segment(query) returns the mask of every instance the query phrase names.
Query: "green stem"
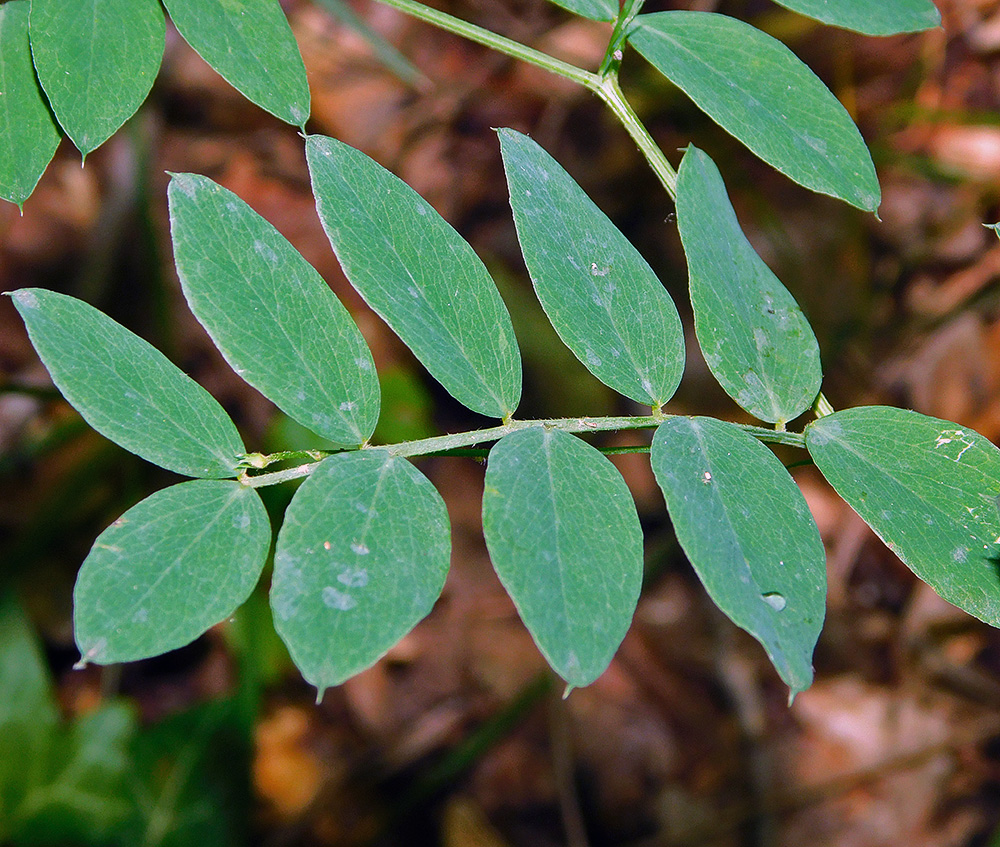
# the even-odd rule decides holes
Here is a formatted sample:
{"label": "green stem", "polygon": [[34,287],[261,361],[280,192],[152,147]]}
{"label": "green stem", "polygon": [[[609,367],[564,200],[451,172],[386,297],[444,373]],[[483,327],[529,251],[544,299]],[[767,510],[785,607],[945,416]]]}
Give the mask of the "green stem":
{"label": "green stem", "polygon": [[677,174],[625,98],[618,83],[617,74],[621,59],[621,49],[632,19],[641,7],[644,0],[633,0],[619,17],[599,73],[595,74],[513,40],[429,7],[414,0],[379,0],[387,5],[421,20],[582,85],[603,100],[623,125],[672,199],[676,200],[676,188]]}
{"label": "green stem", "polygon": [[818,418],[824,417],[828,415],[832,414],[836,411],[821,392],[814,403],[814,412]]}
{"label": "green stem", "polygon": [[[672,416],[652,415],[628,417],[590,417],[531,420],[512,420],[498,426],[467,432],[427,438],[390,445],[369,447],[359,449],[383,449],[396,456],[411,457],[434,455],[456,455],[467,454],[468,448],[499,439],[513,432],[539,426],[551,429],[574,433],[653,429]],[[244,471],[239,478],[241,483],[249,487],[263,487],[308,476],[320,462],[316,461],[275,472],[251,475]],[[753,425],[733,424],[761,441],[804,448],[804,438],[800,433],[778,431]],[[269,457],[262,457],[266,461]]]}
{"label": "green stem", "polygon": [[556,74],[596,92],[600,84],[600,76],[518,42],[412,0],[379,0],[387,5],[437,27],[486,46],[499,52]]}
{"label": "green stem", "polygon": [[616,116],[634,141],[665,189],[672,199],[676,201],[677,174],[625,98],[615,75],[611,74],[602,78],[596,92]]}

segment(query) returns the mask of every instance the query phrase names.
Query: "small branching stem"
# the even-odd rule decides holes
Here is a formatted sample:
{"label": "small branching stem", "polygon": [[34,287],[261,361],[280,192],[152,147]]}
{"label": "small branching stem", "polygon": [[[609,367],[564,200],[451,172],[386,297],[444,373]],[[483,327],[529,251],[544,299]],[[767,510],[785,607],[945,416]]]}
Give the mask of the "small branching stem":
{"label": "small branching stem", "polygon": [[618,72],[621,64],[623,47],[632,21],[645,0],[631,0],[615,23],[606,53],[598,73],[593,73],[523,44],[412,0],[379,0],[389,6],[440,28],[557,75],[581,85],[596,94],[612,111],[632,138],[671,198],[676,199],[676,172],[673,168],[625,98],[618,83]]}
{"label": "small branching stem", "polygon": [[[660,414],[645,416],[605,417],[586,417],[528,420],[512,420],[495,427],[404,442],[391,445],[373,445],[355,449],[383,449],[395,456],[414,458],[424,456],[469,456],[471,448],[498,440],[513,432],[538,426],[573,433],[589,433],[630,430],[654,429],[672,416]],[[312,461],[301,465],[272,472],[253,475],[244,470],[239,477],[240,482],[249,487],[261,487],[280,483],[308,476],[320,462]],[[801,434],[742,424],[733,424],[761,441],[804,448],[804,439]],[[241,463],[241,467],[263,468],[269,464],[291,458],[319,458],[321,454],[317,450],[304,453],[252,454]],[[609,448],[603,451],[607,454],[631,452],[647,452],[647,446]]]}
{"label": "small branching stem", "polygon": [[414,0],[379,0],[389,6],[444,30],[491,48],[499,52],[556,74],[575,82],[595,92],[602,81],[599,76],[516,41],[427,6]]}

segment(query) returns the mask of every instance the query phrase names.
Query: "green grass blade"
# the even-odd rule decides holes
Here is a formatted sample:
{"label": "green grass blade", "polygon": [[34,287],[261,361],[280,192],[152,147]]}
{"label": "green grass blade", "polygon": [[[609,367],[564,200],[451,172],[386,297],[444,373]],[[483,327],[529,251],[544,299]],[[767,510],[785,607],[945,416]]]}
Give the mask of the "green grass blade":
{"label": "green grass blade", "polygon": [[21,289],[10,294],[26,326],[32,344],[62,394],[95,430],[120,446],[157,465],[190,477],[229,478],[237,474],[237,457],[246,451],[236,427],[215,399],[152,346],[92,306],[72,297],[41,289]]}

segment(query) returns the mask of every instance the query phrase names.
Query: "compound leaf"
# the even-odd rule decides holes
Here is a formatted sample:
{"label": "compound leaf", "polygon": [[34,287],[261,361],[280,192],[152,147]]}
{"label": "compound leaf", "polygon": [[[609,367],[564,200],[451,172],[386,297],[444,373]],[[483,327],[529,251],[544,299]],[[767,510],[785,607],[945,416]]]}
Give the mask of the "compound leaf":
{"label": "compound leaf", "polygon": [[165,45],[165,19],[158,0],[32,0],[30,19],[31,48],[38,77],[61,126],[84,156],[99,146],[133,115],[149,93],[159,69]]}
{"label": "compound leaf", "polygon": [[310,96],[305,67],[293,34],[278,0],[165,0],[165,5],[177,29],[190,46],[229,83],[255,104],[289,124],[303,127],[310,115]]}
{"label": "compound leaf", "polygon": [[516,407],[521,393],[521,363],[510,317],[487,270],[465,240],[414,190],[361,152],[334,139],[313,135],[306,142],[307,156],[318,212],[328,237],[349,280],[371,307],[378,313],[453,397],[474,411],[493,417],[508,417]]}
{"label": "compound leaf", "polygon": [[890,2],[880,3],[869,0],[774,0],[780,5],[804,15],[826,23],[870,35],[885,35],[926,30],[939,25],[941,20],[939,11],[930,0],[894,0]]}
{"label": "compound leaf", "polygon": [[500,129],[499,137],[519,241],[538,298],[561,339],[598,379],[629,398],[658,408],[670,399],[679,384],[684,366],[684,341],[681,323],[675,304],[640,254],[552,157],[528,137],[509,129]]}
{"label": "compound leaf", "polygon": [[676,204],[678,225],[689,268],[689,282],[697,338],[710,370],[729,395],[743,408],[765,422],[791,421],[809,407],[819,393],[822,377],[819,350],[815,335],[793,297],[759,257],[742,232],[716,165],[703,151],[689,145],[679,169]]}
{"label": "compound leaf", "polygon": [[880,190],[871,156],[851,117],[822,81],[782,43],[744,22],[720,14],[703,12],[671,11],[638,16],[629,37],[633,46],[716,122],[789,178],[812,190],[840,198],[863,210],[874,211],[880,203]]}
{"label": "compound leaf", "polygon": [[672,418],[656,429],[650,459],[658,483],[663,492],[677,538],[712,599],[727,616],[761,642],[778,672],[794,694],[810,686],[812,679],[811,656],[823,624],[826,588],[825,554],[819,533],[800,491],[781,463],[767,447],[732,424],[709,418]]}
{"label": "compound leaf", "polygon": [[73,297],[41,289],[21,289],[10,294],[28,330],[29,337],[59,390],[93,428],[125,449],[157,465],[187,476],[220,478],[236,476],[238,459],[246,450],[235,426],[215,399],[151,345],[93,307]]}
{"label": "compound leaf", "polygon": [[351,316],[321,277],[293,246],[271,225],[234,194],[201,175],[174,174],[168,192],[172,238],[177,269],[188,305],[232,367],[246,380],[298,422],[326,438],[343,445],[361,444],[372,435],[379,413],[379,385],[371,353]]}
{"label": "compound leaf", "polygon": [[29,15],[30,3],[26,0],[12,0],[0,6],[0,197],[21,206],[30,195],[54,154],[60,139],[59,132],[36,79],[29,40]]}
{"label": "compound leaf", "polygon": [[918,577],[926,582],[946,600],[994,626],[1000,625],[1000,516],[997,511],[997,499],[1000,494],[1000,450],[980,434],[953,423],[906,410],[877,406],[847,409],[816,420],[805,429],[806,445],[815,463],[837,492]]}
{"label": "compound leaf", "polygon": [[184,646],[233,613],[256,586],[271,542],[268,516],[256,491],[231,480],[193,480],[162,489],[134,506],[100,534],[79,572],[74,592],[74,635],[84,663],[106,664],[141,659]]}
{"label": "compound leaf", "polygon": [[450,561],[450,530],[444,501],[430,482],[406,460],[379,449],[332,455],[319,464],[293,497],[278,536],[270,599],[277,629],[302,675],[322,692],[375,663],[430,611],[443,587]]}
{"label": "compound leaf", "polygon": [[520,616],[549,664],[572,686],[586,686],[603,673],[628,630],[638,600],[643,568],[642,532],[631,495],[619,472],[601,453],[578,438],[561,431],[534,427],[506,435],[492,448],[489,457],[483,502],[483,526],[487,546],[498,576],[517,607]]}

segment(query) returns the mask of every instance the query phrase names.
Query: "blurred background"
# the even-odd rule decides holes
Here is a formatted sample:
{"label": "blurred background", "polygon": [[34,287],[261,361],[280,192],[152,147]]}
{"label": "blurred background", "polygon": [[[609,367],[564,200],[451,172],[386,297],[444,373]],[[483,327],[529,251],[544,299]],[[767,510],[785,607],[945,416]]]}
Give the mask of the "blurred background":
{"label": "blurred background", "polygon": [[[188,647],[146,662],[76,671],[70,609],[75,572],[99,532],[134,503],[175,479],[94,434],[54,390],[7,298],[0,300],[0,707],[0,845],[505,845],[750,846],[1000,845],[1000,635],[942,601],[909,573],[808,466],[795,470],[828,548],[828,620],[816,652],[816,683],[787,708],[787,693],[758,644],[715,611],[678,548],[645,455],[615,457],[633,493],[646,534],[646,582],[634,624],[606,674],[565,701],[491,570],[480,529],[483,466],[471,459],[429,458],[419,463],[445,496],[453,529],[453,568],[436,610],[378,664],[315,702],[271,628],[266,578],[244,608]],[[634,53],[626,55],[624,91],[671,161],[692,141],[718,162],[747,236],[800,302],[816,330],[824,357],[825,393],[836,408],[875,402],[901,405],[1000,437],[1000,240],[981,224],[1000,219],[1000,1],[938,0],[944,28],[917,35],[870,39],[818,25],[764,0],[650,1],[645,10],[684,8],[735,14],[783,40],[824,79],[853,115],[871,148],[884,192],[879,219],[794,185],[731,140]],[[671,203],[622,129],[587,91],[371,3],[283,1],[305,59],[314,101],[309,129],[354,144],[409,182],[469,240],[490,269],[511,311],[524,357],[526,388],[518,418],[637,413],[636,407],[595,381],[559,342],[536,302],[517,248],[494,126],[526,131],[554,155],[637,246],[669,289],[690,328],[686,273]],[[23,212],[0,203],[0,291],[36,285],[82,297],[149,340],[215,395],[238,423],[251,451],[323,446],[235,376],[186,309],[172,265],[166,218],[166,170],[203,173],[237,193],[293,242],[350,308],[374,353],[383,389],[382,443],[477,427],[483,423],[448,398],[345,282],[314,211],[300,137],[228,87],[169,27],[163,69],[149,100],[127,126],[86,161],[65,141]],[[537,0],[450,0],[447,11],[589,68],[597,68],[611,29]],[[745,420],[711,378],[691,338],[686,378],[667,411]],[[262,489],[275,526],[295,487],[287,485]],[[604,438],[604,446],[642,443],[631,434]]]}

